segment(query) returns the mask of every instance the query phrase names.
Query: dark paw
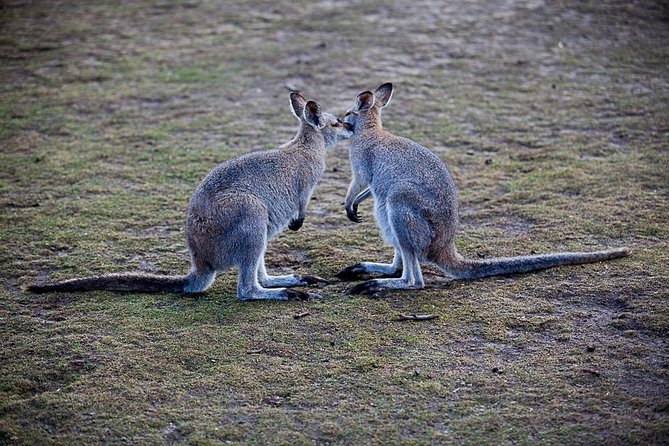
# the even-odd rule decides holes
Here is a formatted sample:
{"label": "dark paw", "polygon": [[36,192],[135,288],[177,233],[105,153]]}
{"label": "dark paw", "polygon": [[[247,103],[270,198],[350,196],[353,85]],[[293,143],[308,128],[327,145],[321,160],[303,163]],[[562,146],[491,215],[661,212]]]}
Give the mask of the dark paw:
{"label": "dark paw", "polygon": [[400,268],[393,273],[383,275],[382,277],[391,278],[398,278],[402,277],[403,271],[404,270]]}
{"label": "dark paw", "polygon": [[347,207],[346,210],[347,217],[352,221],[358,223],[362,222],[363,221],[361,217],[358,213],[357,205],[353,205],[351,208]]}
{"label": "dark paw", "polygon": [[370,280],[361,283],[355,286],[348,290],[347,294],[372,294],[380,289],[378,280]]}
{"label": "dark paw", "polygon": [[360,264],[356,264],[345,268],[337,273],[335,276],[341,280],[348,281],[358,280],[361,277],[366,274],[364,269]]}
{"label": "dark paw", "polygon": [[325,285],[330,283],[329,281],[323,278],[317,276],[311,275],[297,275],[297,278],[306,285]]}
{"label": "dark paw", "polygon": [[402,273],[402,269],[401,268],[392,273],[384,274],[377,273],[379,274],[368,273],[362,265],[363,264],[358,264],[345,268],[336,274],[336,277],[343,281],[352,281],[359,280],[366,277],[372,276],[388,278],[396,278],[401,277]]}
{"label": "dark paw", "polygon": [[306,301],[314,299],[321,299],[322,297],[320,295],[299,290],[291,289],[286,289],[285,292],[287,296],[289,301]]}
{"label": "dark paw", "polygon": [[302,226],[304,221],[304,218],[299,218],[291,221],[288,226],[289,229],[295,231],[299,230]]}

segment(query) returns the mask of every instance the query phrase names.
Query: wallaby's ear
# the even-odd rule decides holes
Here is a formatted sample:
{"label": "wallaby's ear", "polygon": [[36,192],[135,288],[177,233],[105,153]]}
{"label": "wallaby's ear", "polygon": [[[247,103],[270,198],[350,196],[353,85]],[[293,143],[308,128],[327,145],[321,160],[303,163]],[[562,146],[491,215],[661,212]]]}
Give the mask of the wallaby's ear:
{"label": "wallaby's ear", "polygon": [[301,120],[304,113],[305,106],[307,101],[304,97],[297,92],[291,92],[290,97],[291,108],[293,113],[296,117]]}
{"label": "wallaby's ear", "polygon": [[319,105],[315,102],[310,100],[306,104],[304,110],[304,118],[308,123],[316,128],[322,128],[321,115],[321,110]]}
{"label": "wallaby's ear", "polygon": [[378,87],[374,93],[375,100],[380,103],[382,108],[386,106],[390,102],[393,92],[393,86],[391,82],[387,82]]}
{"label": "wallaby's ear", "polygon": [[369,109],[374,105],[375,101],[374,94],[369,91],[361,92],[357,97],[356,102],[356,106],[359,111],[363,111]]}

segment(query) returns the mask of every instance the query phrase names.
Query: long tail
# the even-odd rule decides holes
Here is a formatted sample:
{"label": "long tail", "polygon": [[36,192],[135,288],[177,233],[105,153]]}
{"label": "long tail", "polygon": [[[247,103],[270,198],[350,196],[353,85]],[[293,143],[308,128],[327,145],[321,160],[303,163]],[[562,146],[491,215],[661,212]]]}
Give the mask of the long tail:
{"label": "long tail", "polygon": [[100,290],[123,291],[148,292],[184,292],[187,284],[192,275],[178,276],[169,276],[141,273],[114,273],[88,277],[71,279],[50,284],[32,285],[27,288],[30,292],[41,293],[63,291],[83,291]]}
{"label": "long tail", "polygon": [[445,265],[440,265],[449,276],[458,279],[473,279],[491,276],[526,272],[550,268],[563,265],[592,263],[629,256],[632,251],[628,248],[619,248],[604,251],[590,252],[567,252],[516,257],[475,260],[465,259],[458,255],[455,260],[453,255]]}

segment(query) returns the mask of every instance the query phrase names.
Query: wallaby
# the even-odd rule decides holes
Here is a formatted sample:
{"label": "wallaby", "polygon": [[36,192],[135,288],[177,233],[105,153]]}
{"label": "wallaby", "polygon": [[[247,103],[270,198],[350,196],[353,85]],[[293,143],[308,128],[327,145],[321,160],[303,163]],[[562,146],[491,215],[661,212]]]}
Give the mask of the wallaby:
{"label": "wallaby", "polygon": [[188,206],[185,228],[186,243],[190,252],[191,264],[190,272],[184,276],[168,276],[139,273],[120,273],[73,279],[51,284],[29,286],[29,290],[35,292],[102,290],[156,292],[163,291],[191,293],[204,292],[212,283],[216,274],[234,266],[239,267],[237,297],[241,300],[273,299],[278,300],[318,298],[316,294],[276,287],[302,286],[326,281],[315,276],[297,275],[269,276],[266,271],[264,257],[268,241],[287,227],[296,231],[302,226],[310,196],[325,168],[326,148],[352,135],[351,128],[335,116],[322,110],[316,102],[307,100],[296,91],[290,95],[291,110],[300,121],[299,131],[291,141],[274,150],[250,153],[227,161],[213,168],[194,192]]}
{"label": "wallaby", "polygon": [[348,218],[359,223],[358,205],[369,196],[374,196],[374,214],[383,237],[395,250],[393,263],[385,264],[364,262],[349,267],[336,274],[341,279],[354,280],[366,273],[377,273],[390,278],[369,280],[352,288],[349,293],[371,293],[384,289],[418,289],[424,286],[420,262],[429,262],[437,265],[446,275],[455,279],[471,279],[503,274],[520,273],[563,265],[595,262],[627,256],[631,250],[623,248],[588,253],[568,252],[517,257],[470,260],[463,258],[456,249],[455,238],[458,222],[457,190],[448,169],[439,157],[426,148],[409,139],[397,136],[383,129],[381,119],[381,109],[388,105],[393,93],[392,83],[384,83],[375,92],[365,91],[359,94],[353,107],[347,111],[343,121],[353,127],[349,158],[352,171],[352,178],[345,201],[345,208]]}

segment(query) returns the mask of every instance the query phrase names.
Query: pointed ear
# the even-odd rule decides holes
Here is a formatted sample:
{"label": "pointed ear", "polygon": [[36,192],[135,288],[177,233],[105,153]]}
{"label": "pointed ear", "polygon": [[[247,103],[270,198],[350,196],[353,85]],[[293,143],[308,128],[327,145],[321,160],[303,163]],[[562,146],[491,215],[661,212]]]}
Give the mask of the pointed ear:
{"label": "pointed ear", "polygon": [[290,94],[290,98],[291,108],[293,113],[297,118],[301,120],[304,113],[305,106],[307,101],[304,97],[297,92],[293,92]]}
{"label": "pointed ear", "polygon": [[311,125],[316,128],[322,128],[321,115],[321,110],[319,104],[311,100],[306,103],[304,110],[304,119]]}
{"label": "pointed ear", "polygon": [[363,111],[369,109],[374,105],[375,101],[374,95],[370,91],[366,91],[361,93],[357,97],[356,102],[356,106],[359,111]]}
{"label": "pointed ear", "polygon": [[380,103],[382,108],[386,106],[390,102],[393,92],[393,87],[392,83],[388,82],[378,87],[374,93],[374,98],[375,96],[376,101]]}

